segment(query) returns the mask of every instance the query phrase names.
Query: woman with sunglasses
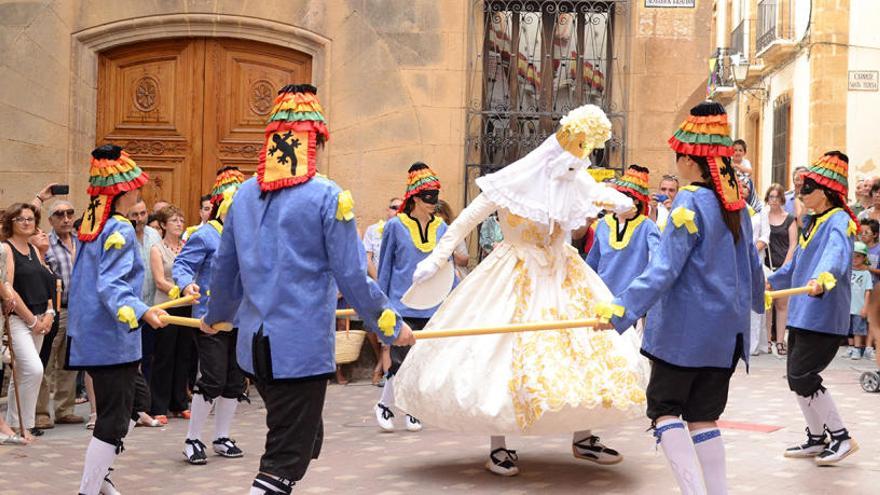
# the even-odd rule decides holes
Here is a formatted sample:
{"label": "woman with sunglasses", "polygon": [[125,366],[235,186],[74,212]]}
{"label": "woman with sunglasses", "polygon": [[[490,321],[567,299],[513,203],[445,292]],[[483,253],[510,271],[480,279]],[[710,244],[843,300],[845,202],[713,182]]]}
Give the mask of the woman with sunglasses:
{"label": "woman with sunglasses", "polygon": [[[400,300],[412,284],[414,272],[417,264],[429,256],[447,229],[446,223],[435,214],[441,185],[437,176],[425,163],[417,162],[409,168],[408,185],[401,207],[395,217],[386,222],[383,231],[378,270],[378,285],[389,298],[391,306],[413,330],[421,330],[438,308],[416,309],[407,306]],[[395,403],[394,378],[410,349],[410,347],[391,347],[391,365],[386,375],[386,380],[380,399],[375,408],[375,413],[378,424],[383,431],[394,431],[392,407]],[[423,428],[418,418],[406,414],[406,428],[410,431],[419,431]]]}
{"label": "woman with sunglasses", "polygon": [[858,450],[858,445],[851,437],[820,374],[831,362],[849,331],[851,294],[851,263],[858,222],[846,202],[847,188],[848,157],[840,151],[828,151],[804,173],[800,196],[808,212],[793,258],[768,278],[768,286],[774,290],[805,286],[811,287],[809,294],[793,296],[789,300],[787,377],[789,386],[794,393],[807,423],[807,439],[805,443],[787,448],[785,457],[807,458],[812,457],[819,466],[835,464]]}
{"label": "woman with sunglasses", "polygon": [[6,268],[8,280],[12,281],[13,290],[19,295],[23,304],[16,304],[14,312],[10,317],[9,323],[15,357],[15,376],[18,388],[18,404],[11,380],[8,395],[9,399],[6,421],[14,427],[19,425],[19,410],[25,430],[18,434],[30,439],[30,433],[41,435],[40,431],[34,429],[36,408],[43,371],[43,365],[39,355],[44,337],[51,330],[55,314],[53,304],[55,289],[55,277],[46,266],[42,256],[31,242],[47,240],[39,229],[40,211],[31,204],[17,203],[7,208],[2,224],[3,234],[7,239],[1,247],[6,253]]}

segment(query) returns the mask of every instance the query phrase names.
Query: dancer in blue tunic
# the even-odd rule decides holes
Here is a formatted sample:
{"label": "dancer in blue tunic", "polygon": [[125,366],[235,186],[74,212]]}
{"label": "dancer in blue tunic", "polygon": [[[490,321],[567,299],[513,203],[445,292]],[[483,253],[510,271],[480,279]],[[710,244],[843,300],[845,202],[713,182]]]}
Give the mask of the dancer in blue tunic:
{"label": "dancer in blue tunic", "polygon": [[[418,162],[410,166],[406,194],[397,215],[386,223],[383,231],[378,270],[378,284],[388,296],[392,306],[414,330],[422,330],[438,308],[416,309],[409,307],[400,300],[411,286],[416,265],[430,255],[447,229],[445,222],[434,214],[439,199],[440,181],[434,172],[424,163]],[[379,400],[374,409],[378,425],[384,432],[394,431],[393,412],[390,407],[395,406],[394,377],[407,355],[409,347],[391,348],[391,365],[386,375],[386,381]],[[418,419],[406,414],[406,428],[410,431],[421,431],[422,425]]]}
{"label": "dancer in blue tunic", "polygon": [[249,179],[241,185],[225,220],[219,248],[212,259],[211,294],[201,330],[214,334],[213,324],[238,320],[237,361],[243,372],[252,377],[265,404],[268,432],[259,471],[250,490],[251,495],[290,494],[294,484],[304,476],[311,459],[319,455],[323,437],[322,414],[328,379],[335,374],[335,312],[338,289],[363,320],[367,329],[377,333],[385,344],[413,345],[412,332],[393,310],[378,286],[367,276],[365,253],[357,234],[351,194],[328,179],[316,175],[316,152],[329,136],[315,87],[308,85],[288,85],[281,90],[270,113],[256,178]]}
{"label": "dancer in blue tunic", "polygon": [[[202,333],[198,334],[199,377],[194,387],[191,406],[191,415],[183,453],[190,464],[199,465],[207,463],[206,446],[201,440],[202,429],[213,405],[215,420],[215,435],[212,447],[215,454],[229,458],[243,457],[243,452],[230,437],[230,427],[239,399],[244,391],[244,377],[236,363],[235,352],[237,329],[212,335]],[[178,289],[182,286],[184,295],[202,294],[193,310],[193,316],[200,317],[205,314],[210,296],[210,277],[213,257],[220,243],[224,220],[234,196],[244,177],[238,168],[229,166],[218,171],[210,199],[212,206],[210,220],[192,233],[175,259],[172,269],[172,275]]]}
{"label": "dancer in blue tunic", "polygon": [[134,228],[124,215],[139,201],[140,189],[149,179],[121,147],[105,144],[92,152],[88,193],[90,200],[78,234],[80,242],[70,281],[67,368],[87,370],[93,381],[97,413],[93,436],[87,449],[80,489],[80,494],[89,495],[117,493],[109,479],[109,471],[117,454],[122,452],[123,439],[137,419],[137,411],[145,410],[149,399],[143,394],[136,393],[136,382],[141,356],[141,327],[144,322],[155,328],[165,327],[159,318],[165,311],[149,308],[141,299],[144,271]]}
{"label": "dancer in blue tunic", "polygon": [[[750,310],[764,311],[764,279],[760,261],[752,239],[751,223],[730,162],[733,147],[723,106],[713,102],[704,102],[691,109],[690,115],[669,142],[676,154],[678,175],[690,182],[675,196],[668,226],[662,234],[660,244],[644,271],[621,292],[606,311],[615,329],[623,331],[647,314],[642,353],[653,362],[647,392],[647,414],[655,428],[654,434],[668,459],[683,494],[726,494],[724,447],[716,422],[726,407],[730,379],[739,359],[748,362]],[[689,435],[682,418],[689,423]]]}
{"label": "dancer in blue tunic", "polygon": [[631,165],[623,176],[612,183],[614,188],[633,199],[636,206],[634,210],[621,214],[607,213],[603,219],[595,223],[595,237],[586,261],[598,274],[614,295],[619,294],[637,276],[642,273],[649,260],[651,253],[655,252],[659,243],[660,233],[655,223],[648,218],[648,169],[637,165]]}
{"label": "dancer in blue tunic", "polygon": [[785,457],[814,457],[817,465],[835,464],[858,450],[858,445],[850,436],[827,389],[823,386],[820,374],[832,361],[849,330],[851,267],[855,235],[858,231],[857,219],[847,205],[847,186],[848,156],[838,151],[829,151],[804,173],[800,196],[809,213],[792,259],[769,277],[768,283],[774,289],[808,286],[812,289],[809,295],[792,296],[787,320],[788,336],[787,378],[807,423],[807,442],[786,449]]}

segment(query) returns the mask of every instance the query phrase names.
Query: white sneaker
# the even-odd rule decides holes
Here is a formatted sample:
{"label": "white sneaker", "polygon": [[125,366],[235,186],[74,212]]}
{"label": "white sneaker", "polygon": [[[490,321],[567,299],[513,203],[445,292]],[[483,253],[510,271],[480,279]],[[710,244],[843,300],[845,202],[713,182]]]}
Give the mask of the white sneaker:
{"label": "white sneaker", "polygon": [[867,347],[865,350],[863,357],[870,360],[875,360],[876,358],[876,353],[874,348],[872,347]]}
{"label": "white sneaker", "polygon": [[376,419],[379,426],[383,431],[388,432],[394,431],[394,425],[393,421],[394,415],[390,408],[381,403],[377,403],[375,410]]}
{"label": "white sneaker", "polygon": [[824,450],[815,457],[815,463],[820,466],[826,466],[833,465],[859,450],[857,442],[850,437],[847,430],[844,429],[831,433],[831,442]]}
{"label": "white sneaker", "polygon": [[422,424],[418,419],[411,416],[407,414],[406,417],[406,430],[413,432],[417,432],[422,430]]}
{"label": "white sneaker", "polygon": [[488,471],[501,476],[510,477],[515,476],[519,474],[519,470],[515,463],[518,459],[516,452],[512,450],[508,450],[504,448],[500,448],[490,452],[490,457],[485,466]]}
{"label": "white sneaker", "polygon": [[212,442],[213,449],[216,455],[228,458],[239,458],[244,456],[243,451],[236,445],[235,441],[227,437],[221,437],[223,438],[218,438]]}
{"label": "white sneaker", "polygon": [[806,431],[807,435],[807,439],[806,443],[801,444],[790,447],[785,450],[784,457],[795,458],[815,457],[822,453],[826,449],[828,442],[825,432],[823,431],[821,435],[812,435],[807,427]]}
{"label": "white sneaker", "polygon": [[575,458],[590,461],[602,465],[612,465],[622,462],[623,457],[620,453],[601,444],[598,436],[590,436],[572,444],[572,451]]}

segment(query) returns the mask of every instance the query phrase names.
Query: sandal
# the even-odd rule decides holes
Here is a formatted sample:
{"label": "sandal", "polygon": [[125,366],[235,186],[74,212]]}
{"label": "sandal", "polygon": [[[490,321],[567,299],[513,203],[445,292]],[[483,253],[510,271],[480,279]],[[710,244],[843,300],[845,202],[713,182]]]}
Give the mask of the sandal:
{"label": "sandal", "polygon": [[776,350],[778,355],[781,356],[785,356],[786,354],[786,348],[784,343],[778,342],[780,343],[776,343]]}
{"label": "sandal", "polygon": [[15,446],[28,445],[28,441],[17,434],[10,435],[0,435],[0,445],[6,445]]}

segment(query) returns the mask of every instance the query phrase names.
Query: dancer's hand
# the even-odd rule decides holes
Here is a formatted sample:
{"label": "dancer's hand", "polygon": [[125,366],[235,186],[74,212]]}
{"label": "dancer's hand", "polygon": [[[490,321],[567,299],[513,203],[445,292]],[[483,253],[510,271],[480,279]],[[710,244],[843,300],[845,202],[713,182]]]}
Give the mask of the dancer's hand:
{"label": "dancer's hand", "polygon": [[200,288],[197,284],[193,283],[191,283],[184,288],[183,293],[184,296],[196,295],[200,293]]}
{"label": "dancer's hand", "polygon": [[435,275],[439,269],[439,268],[429,257],[419,262],[413,274],[413,285],[419,284],[429,279]]}
{"label": "dancer's hand", "polygon": [[207,324],[204,320],[204,318],[199,319],[200,325],[200,330],[205,333],[211,335],[218,333],[218,330]]}
{"label": "dancer's hand", "polygon": [[145,322],[153,328],[156,329],[164,327],[168,325],[159,318],[163,315],[168,315],[168,313],[161,309],[151,308],[146,312],[145,312],[142,318]]}
{"label": "dancer's hand", "polygon": [[611,321],[601,321],[594,325],[592,330],[597,331],[602,331],[615,330],[615,327],[609,322]]}
{"label": "dancer's hand", "polygon": [[399,333],[397,339],[393,343],[393,345],[398,346],[410,346],[415,344],[416,340],[412,330],[407,323],[403,322],[402,321]]}
{"label": "dancer's hand", "polygon": [[810,289],[808,293],[809,296],[817,297],[823,294],[825,290],[822,284],[818,283],[815,279],[808,281],[807,286]]}

